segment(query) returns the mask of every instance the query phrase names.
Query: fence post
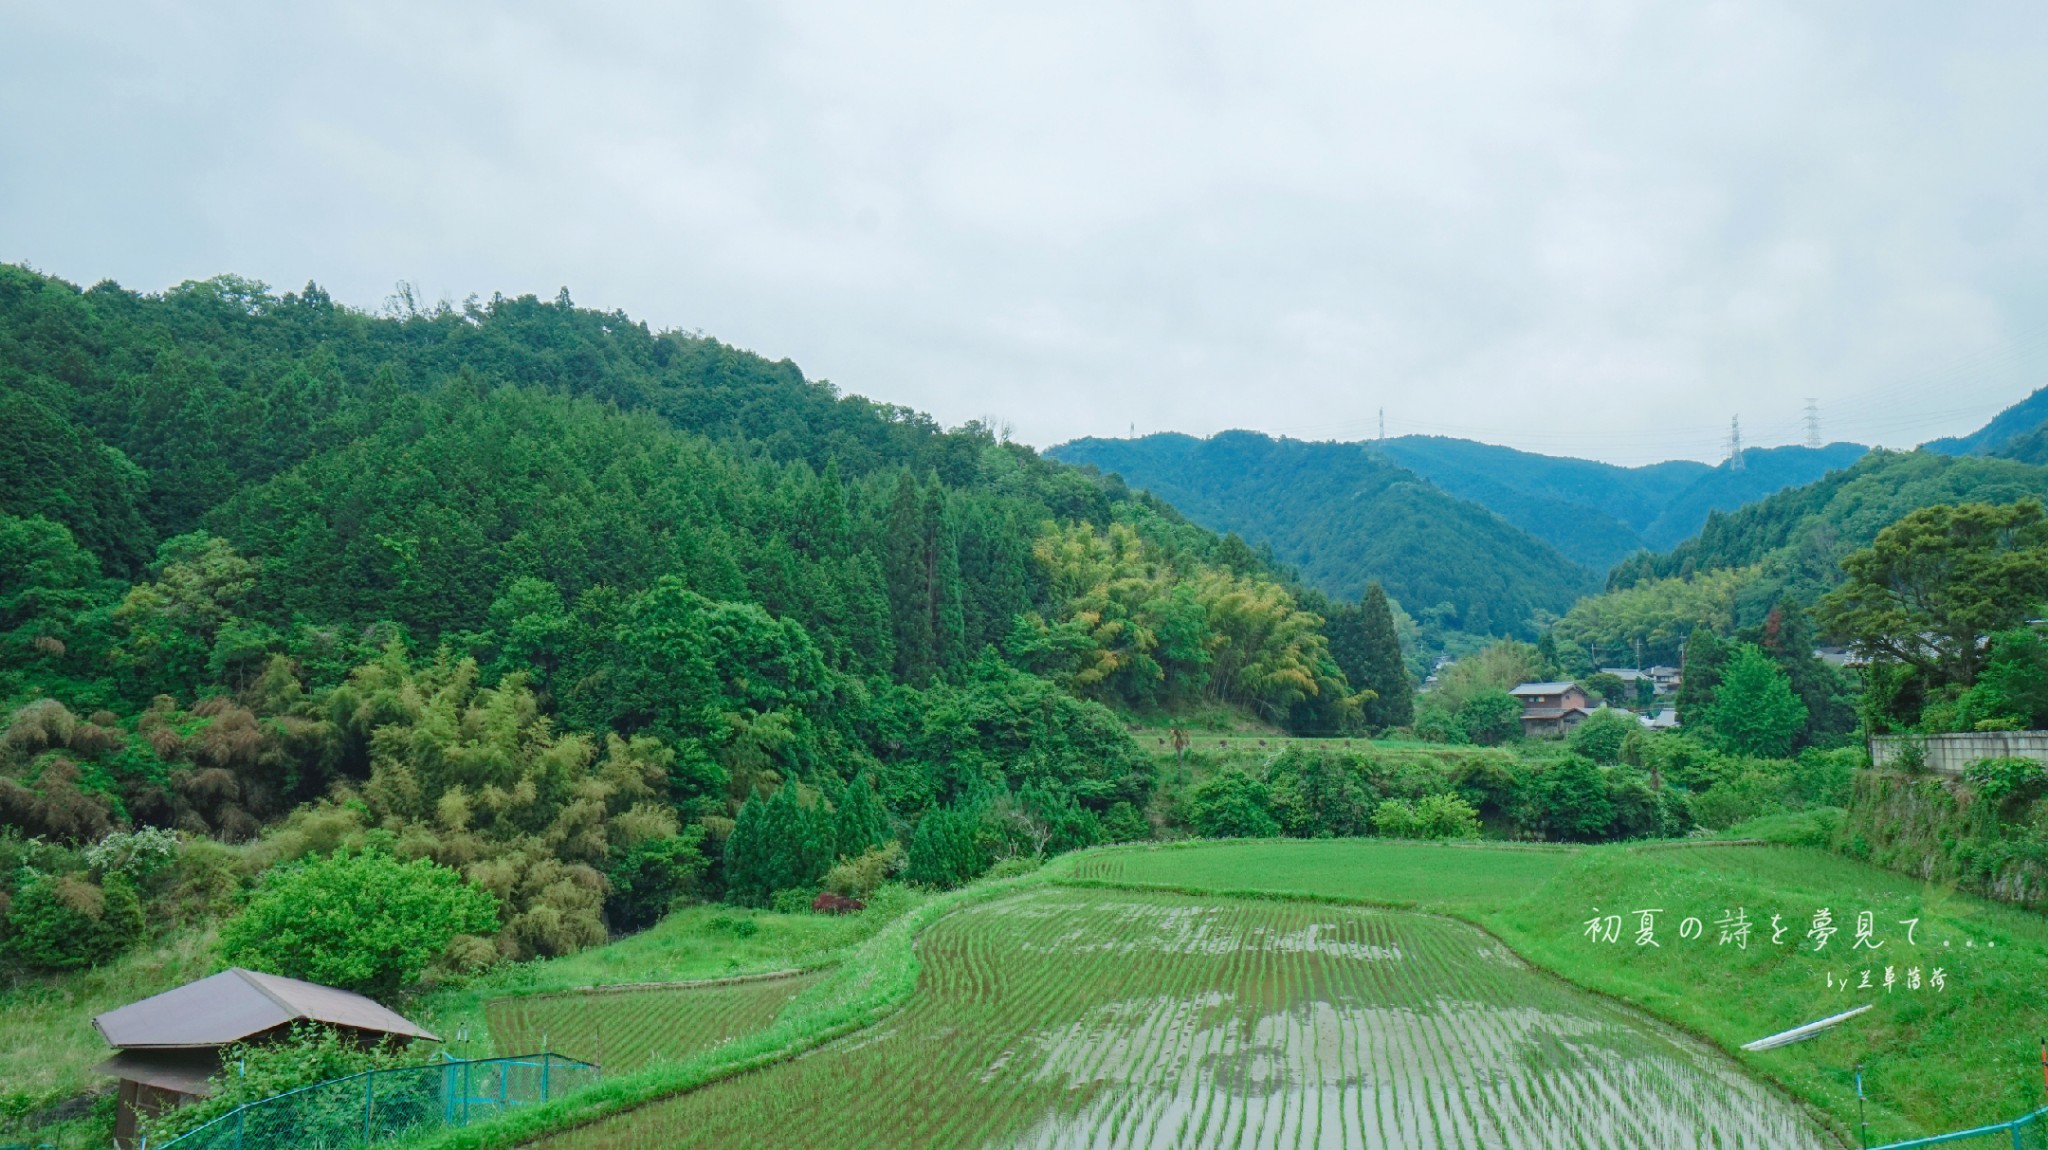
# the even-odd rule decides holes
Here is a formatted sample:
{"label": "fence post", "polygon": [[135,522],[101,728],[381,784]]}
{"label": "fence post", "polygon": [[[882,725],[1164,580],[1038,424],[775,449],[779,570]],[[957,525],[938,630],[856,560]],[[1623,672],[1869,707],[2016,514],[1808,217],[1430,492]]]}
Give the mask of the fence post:
{"label": "fence post", "polygon": [[373,1068],[365,1074],[366,1083],[365,1098],[365,1113],[363,1123],[363,1140],[366,1146],[373,1140],[374,1084],[376,1072]]}
{"label": "fence post", "polygon": [[236,1110],[236,1138],[235,1143],[237,1150],[243,1150],[245,1139],[246,1104]]}
{"label": "fence post", "polygon": [[551,1054],[544,1050],[542,1054],[541,1099],[543,1103],[548,1102],[550,1080]]}
{"label": "fence post", "polygon": [[471,1068],[474,1062],[465,1060],[463,1067],[462,1125],[466,1127],[468,1123],[471,1088]]}

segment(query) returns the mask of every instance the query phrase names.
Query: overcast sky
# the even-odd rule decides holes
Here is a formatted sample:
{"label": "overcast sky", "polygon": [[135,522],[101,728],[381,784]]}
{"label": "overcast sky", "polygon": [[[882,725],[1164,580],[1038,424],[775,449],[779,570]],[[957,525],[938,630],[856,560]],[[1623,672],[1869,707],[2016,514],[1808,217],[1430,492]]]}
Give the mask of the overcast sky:
{"label": "overcast sky", "polygon": [[1444,433],[1623,462],[1716,457],[1735,414],[1752,444],[1798,441],[1806,397],[1818,399],[1826,437],[1900,445],[1971,428],[2048,377],[2048,6],[2040,3],[1336,3],[1316,5],[903,4],[136,3],[0,3],[0,252],[84,285],[108,276],[145,291],[229,271],[292,289],[314,279],[348,304],[378,308],[402,279],[434,298],[570,290],[576,300],[792,360],[845,390],[928,410],[948,424],[993,414],[1039,446],[1080,436],[1247,427],[1317,439],[1413,432]]}

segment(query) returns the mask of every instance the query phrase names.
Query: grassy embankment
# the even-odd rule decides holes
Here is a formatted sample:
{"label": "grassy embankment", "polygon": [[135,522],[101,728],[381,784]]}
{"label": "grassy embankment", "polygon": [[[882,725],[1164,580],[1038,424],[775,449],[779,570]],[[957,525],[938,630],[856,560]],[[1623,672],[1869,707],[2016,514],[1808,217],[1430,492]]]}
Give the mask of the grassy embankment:
{"label": "grassy embankment", "polygon": [[[572,995],[592,989],[647,983],[656,987],[786,971],[817,971],[843,961],[881,930],[923,901],[926,896],[901,888],[886,888],[881,898],[859,915],[784,914],[706,905],[681,908],[650,929],[604,946],[560,958],[503,967],[466,984],[429,992],[403,1009],[451,1042],[450,1052],[459,1056],[480,1057],[531,1052],[546,1018],[565,1009],[560,1004],[516,1016],[508,1007],[519,999]],[[595,1053],[595,1028],[590,1051],[566,1048],[585,1037],[574,1029],[548,1029],[549,1044],[559,1052],[580,1057]],[[608,1013],[619,1010],[618,991],[602,991]],[[501,1033],[492,1020],[516,1021]],[[610,1061],[616,1062],[622,1050],[614,1044]]]}
{"label": "grassy embankment", "polygon": [[[2037,1038],[2048,1026],[2040,987],[2048,984],[2048,925],[2037,915],[1918,882],[1818,850],[1783,846],[1594,847],[1562,852],[1346,841],[1199,844],[1092,851],[1053,864],[1054,876],[1122,885],[1369,901],[1447,914],[1484,927],[1534,964],[1580,985],[1638,1006],[1729,1051],[1751,1072],[1780,1085],[1851,1133],[1858,1122],[1853,1067],[1863,1064],[1872,1142],[1946,1131],[2016,1116],[2041,1103]],[[1743,1054],[1740,1044],[1866,1003],[1874,1009],[1816,1039],[1771,1051]],[[1719,943],[1715,920],[1740,906],[1758,926],[1745,949]],[[1618,942],[1590,942],[1584,928],[1596,910],[1625,915]],[[1805,934],[1818,908],[1829,907],[1840,930],[1818,954]],[[1660,907],[1656,948],[1633,946],[1636,909]],[[1922,968],[1922,989],[1882,989],[1884,966]],[[1881,949],[1851,951],[1859,911],[1872,912]],[[1677,933],[1687,915],[1701,919],[1703,937],[1684,941]],[[1937,965],[1944,969],[1948,989],[1934,992],[1924,981]],[[1874,989],[1839,988],[1841,978],[1857,981],[1872,968]],[[1773,913],[1789,928],[1778,946],[1769,941]],[[1898,920],[1919,918],[1910,948]]]}
{"label": "grassy embankment", "polygon": [[[23,977],[0,986],[0,1142],[12,1137],[28,1117],[64,1100],[76,1098],[107,1080],[93,1073],[91,1068],[112,1054],[91,1024],[93,1016],[217,970],[211,930],[185,929],[140,947],[102,968],[61,975]],[[38,1140],[56,1145],[100,1145],[99,1128],[111,1129],[111,1098],[59,1123],[42,1125],[35,1133]]]}

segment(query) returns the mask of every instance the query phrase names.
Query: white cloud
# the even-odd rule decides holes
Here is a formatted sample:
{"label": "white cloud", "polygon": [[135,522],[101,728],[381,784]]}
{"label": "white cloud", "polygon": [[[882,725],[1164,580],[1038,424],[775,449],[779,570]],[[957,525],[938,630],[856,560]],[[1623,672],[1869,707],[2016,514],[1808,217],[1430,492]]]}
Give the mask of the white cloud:
{"label": "white cloud", "polygon": [[1453,3],[1419,5],[530,5],[12,4],[0,15],[0,254],[86,283],[108,275],[145,289],[230,270],[290,287],[315,278],[344,300],[374,306],[403,278],[438,296],[572,289],[577,299],[793,359],[846,389],[927,409],[949,422],[997,412],[1039,444],[1085,434],[1254,427],[1316,437],[1369,435],[1382,406],[1391,431],[1437,431],[1627,461],[1713,453],[1734,412],[1756,442],[1795,440],[1804,397],[1817,396],[1835,435],[1903,443],[1965,429],[2048,378],[2044,279],[2048,11],[2030,5]]}

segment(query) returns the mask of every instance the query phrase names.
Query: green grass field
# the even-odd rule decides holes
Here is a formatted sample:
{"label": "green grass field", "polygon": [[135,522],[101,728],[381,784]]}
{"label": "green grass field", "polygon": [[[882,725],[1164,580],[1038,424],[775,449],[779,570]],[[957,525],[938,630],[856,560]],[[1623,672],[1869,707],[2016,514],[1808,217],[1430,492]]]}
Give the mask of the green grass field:
{"label": "green grass field", "polygon": [[[1570,854],[1429,847],[1368,841],[1238,844],[1093,852],[1056,865],[1073,874],[1182,889],[1257,890],[1423,905],[1480,924],[1530,961],[1571,981],[1631,1003],[1733,1051],[1745,1042],[1867,1003],[1874,1009],[1819,1038],[1777,1050],[1736,1056],[1747,1068],[1829,1114],[1847,1132],[1855,1128],[1854,1066],[1863,1063],[1872,1142],[1948,1131],[2018,1116],[2043,1102],[2037,1041],[2048,1025],[2048,926],[2038,915],[1923,884],[1819,850],[1788,847],[1592,847]],[[1716,920],[1740,907],[1757,926],[1746,947],[1720,943]],[[1661,907],[1656,947],[1634,946],[1635,910]],[[1827,907],[1839,931],[1817,953],[1806,936],[1816,910]],[[1590,942],[1584,924],[1594,916],[1623,915],[1617,942]],[[1853,949],[1856,916],[1871,913],[1880,950]],[[1686,917],[1700,919],[1701,939],[1677,937]],[[1789,929],[1777,945],[1768,942],[1773,914]],[[1941,966],[1948,988],[1935,992],[1926,980]],[[1919,919],[1909,946],[1900,920]],[[1903,982],[1916,967],[1923,983],[1917,992]],[[1864,969],[1873,971],[1871,990],[1858,987]],[[1887,965],[1900,981],[1882,988]]]}
{"label": "green grass field", "polygon": [[1501,848],[1368,839],[1326,840],[1260,839],[1108,849],[1059,858],[1050,865],[1054,876],[1122,883],[1141,883],[1205,891],[1300,894],[1438,911],[1500,908],[1526,897],[1572,861],[1573,849],[1557,847]]}
{"label": "green grass field", "polygon": [[610,1073],[632,1072],[653,1062],[679,1060],[770,1025],[786,1004],[816,981],[816,975],[797,974],[694,986],[582,991],[497,999],[487,1004],[487,1016],[495,1046],[501,1050],[523,1052],[551,1051],[597,1064]]}
{"label": "green grass field", "polygon": [[1633,1012],[1533,971],[1475,929],[1439,917],[1300,902],[1224,899],[1046,886],[946,915],[919,940],[924,969],[915,998],[898,1016],[816,1052],[544,1141],[555,1150],[712,1146],[1342,1147],[1698,1145],[1697,1131],[1713,1126],[1719,1146],[1820,1146],[1826,1137],[1795,1104],[1743,1077],[1729,1061]]}

